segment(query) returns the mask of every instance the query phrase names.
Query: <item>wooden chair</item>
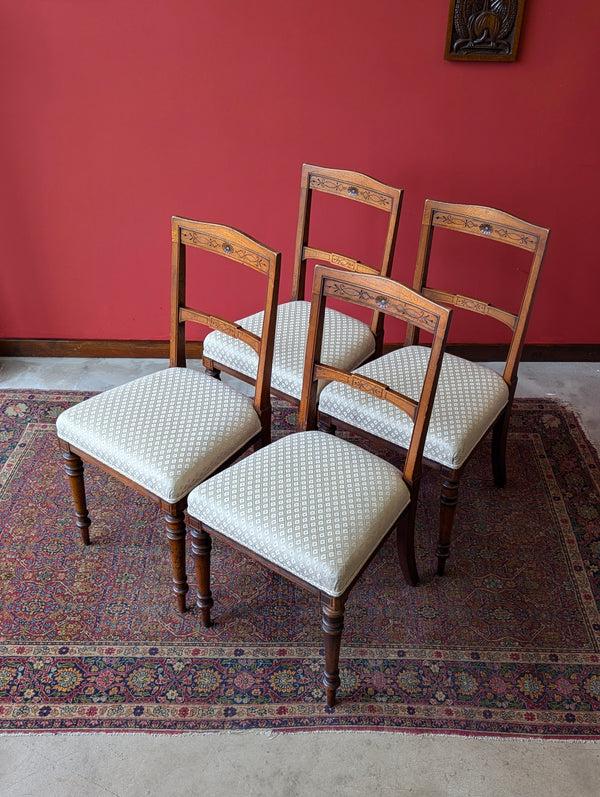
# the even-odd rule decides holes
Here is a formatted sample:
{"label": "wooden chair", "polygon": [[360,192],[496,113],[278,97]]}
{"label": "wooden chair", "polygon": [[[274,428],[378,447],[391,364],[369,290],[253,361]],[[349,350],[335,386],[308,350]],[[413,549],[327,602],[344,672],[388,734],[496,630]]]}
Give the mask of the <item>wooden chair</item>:
{"label": "wooden chair", "polygon": [[[280,254],[231,227],[172,217],[172,255],[170,367],[100,394],[66,410],[57,418],[57,432],[74,498],[77,522],[84,544],[90,544],[89,528],[91,521],[87,512],[82,460],[95,465],[156,502],[164,512],[173,568],[173,587],[180,611],[185,612],[188,587],[185,566],[185,511],[189,491],[206,478],[235,460],[239,454],[254,444],[267,444],[270,440],[270,381],[280,264]],[[186,303],[186,251],[190,246],[249,267],[266,279],[266,299],[263,324],[257,336],[224,319],[189,307]],[[258,371],[253,400],[203,373],[186,368],[186,322],[202,324],[245,341],[258,354]],[[207,268],[215,265],[210,256],[201,254]]]}
{"label": "wooden chair", "polygon": [[[439,575],[443,575],[449,553],[460,479],[471,456],[489,430],[493,428],[492,463],[495,484],[500,487],[506,483],[506,444],[511,410],[525,335],[550,231],[493,208],[428,200],[425,205],[414,283],[415,290],[432,300],[486,316],[508,326],[512,333],[502,376],[488,367],[445,353],[424,453],[425,462],[441,470],[442,477],[439,542],[437,551]],[[487,300],[436,289],[428,283],[428,270],[434,230],[442,228],[517,247],[529,253],[526,282],[518,311],[510,312],[490,304]],[[411,427],[394,408],[382,405],[367,396],[358,397],[342,385],[330,384],[323,390],[320,400],[321,422],[324,429],[339,427],[385,442],[394,449],[405,450],[410,443]],[[427,349],[419,345],[419,329],[409,325],[405,346],[363,366],[356,371],[357,375],[373,378],[409,395],[419,390],[426,369]],[[477,284],[478,274],[474,272],[471,283]]]}
{"label": "wooden chair", "polygon": [[[299,430],[250,455],[194,489],[188,499],[188,523],[192,529],[192,548],[197,565],[198,601],[204,626],[210,626],[213,601],[210,586],[211,534],[318,596],[321,605],[325,647],[325,686],[328,705],[333,707],[340,682],[338,665],[345,604],[354,583],[395,527],[401,567],[408,582],[416,585],[418,578],[414,548],[414,522],[420,479],[422,453],[451,312],[396,282],[379,276],[345,273],[332,267],[316,266],[299,424]],[[327,298],[333,298],[389,314],[423,328],[433,335],[431,354],[421,392],[410,398],[373,380],[357,377],[342,369],[323,364],[321,352]],[[370,452],[339,437],[316,430],[318,380],[335,380],[373,396],[406,414],[413,431],[403,472]]]}
{"label": "wooden chair", "polygon": [[[291,301],[280,305],[278,309],[271,389],[273,394],[298,405],[301,396],[304,356],[309,325],[310,302],[305,300],[305,286],[308,260],[315,260],[353,271],[388,276],[392,265],[402,196],[402,191],[359,173],[326,168],[304,164],[302,170],[300,201]],[[376,208],[389,215],[380,269],[364,264],[355,259],[316,247],[309,238],[313,192],[320,192]],[[324,361],[342,368],[353,369],[374,355],[381,354],[383,339],[383,316],[377,307],[373,310],[369,324],[328,307],[326,315],[323,348]],[[203,360],[208,373],[217,377],[222,370],[252,384],[256,376],[257,359],[254,352],[237,340],[226,337],[217,331],[208,335],[204,341]],[[262,323],[262,312],[237,321],[243,327],[256,332]]]}

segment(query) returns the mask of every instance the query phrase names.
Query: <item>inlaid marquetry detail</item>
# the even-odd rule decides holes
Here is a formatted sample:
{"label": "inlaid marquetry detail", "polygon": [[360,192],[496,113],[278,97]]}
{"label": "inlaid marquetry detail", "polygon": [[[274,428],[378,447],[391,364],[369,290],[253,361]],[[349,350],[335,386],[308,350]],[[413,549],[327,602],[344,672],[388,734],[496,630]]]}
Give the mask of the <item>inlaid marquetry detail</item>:
{"label": "inlaid marquetry detail", "polygon": [[517,322],[517,316],[510,312],[497,307],[486,302],[458,294],[453,294],[442,290],[425,287],[422,294],[433,301],[449,304],[481,314],[489,316],[505,324],[510,328],[514,330]]}
{"label": "inlaid marquetry detail", "polygon": [[521,229],[513,228],[508,225],[493,224],[484,219],[460,214],[434,211],[433,222],[435,226],[458,230],[472,234],[488,237],[502,242],[511,244],[533,252],[538,244],[538,236],[525,232]]}
{"label": "inlaid marquetry detail", "polygon": [[315,378],[340,382],[376,398],[385,400],[405,411],[413,421],[416,414],[418,402],[411,398],[391,388],[387,385],[372,378],[355,373],[348,373],[336,368],[321,364],[315,364]]}
{"label": "inlaid marquetry detail", "polygon": [[391,196],[383,192],[358,186],[348,181],[336,178],[327,177],[311,173],[309,181],[309,188],[338,196],[344,196],[390,211],[393,205],[393,201]]}
{"label": "inlaid marquetry detail", "polygon": [[206,325],[213,329],[224,333],[247,344],[256,352],[260,354],[261,342],[261,338],[257,335],[249,331],[238,324],[229,321],[218,316],[208,314],[186,307],[181,307],[179,313],[179,318],[180,322],[189,321]]}
{"label": "inlaid marquetry detail", "polygon": [[343,256],[335,253],[331,253],[329,260],[332,264],[341,267],[343,267],[349,270],[357,272],[361,271],[361,266],[360,262],[354,259]]}
{"label": "inlaid marquetry detail", "polygon": [[356,273],[380,274],[379,270],[365,264],[358,260],[333,252],[323,250],[308,246],[304,246],[302,253],[303,259],[314,259],[334,265]]}
{"label": "inlaid marquetry detail", "polygon": [[379,293],[375,293],[363,288],[356,288],[341,281],[327,280],[324,290],[324,295],[345,299],[372,309],[382,309],[382,301],[387,300],[386,311],[397,315],[409,323],[416,323],[421,327],[433,332],[437,327],[437,317],[408,301],[404,302],[393,297],[384,297]]}
{"label": "inlaid marquetry detail", "polygon": [[456,306],[465,308],[483,314],[487,314],[490,306],[488,303],[464,296],[460,295],[456,295],[454,302]]}
{"label": "inlaid marquetry detail", "polygon": [[260,272],[267,273],[269,268],[269,264],[268,260],[257,252],[225,239],[213,234],[210,234],[181,228],[181,242],[185,244],[194,246],[208,251],[212,251],[242,262]]}

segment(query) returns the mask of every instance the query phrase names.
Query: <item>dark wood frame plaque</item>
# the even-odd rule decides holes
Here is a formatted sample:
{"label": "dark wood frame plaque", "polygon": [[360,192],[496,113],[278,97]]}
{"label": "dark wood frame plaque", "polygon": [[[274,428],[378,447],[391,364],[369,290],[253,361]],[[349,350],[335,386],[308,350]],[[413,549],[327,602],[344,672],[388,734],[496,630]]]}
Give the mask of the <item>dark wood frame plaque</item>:
{"label": "dark wood frame plaque", "polygon": [[445,53],[445,59],[461,61],[512,61],[516,59],[525,0],[450,0]]}

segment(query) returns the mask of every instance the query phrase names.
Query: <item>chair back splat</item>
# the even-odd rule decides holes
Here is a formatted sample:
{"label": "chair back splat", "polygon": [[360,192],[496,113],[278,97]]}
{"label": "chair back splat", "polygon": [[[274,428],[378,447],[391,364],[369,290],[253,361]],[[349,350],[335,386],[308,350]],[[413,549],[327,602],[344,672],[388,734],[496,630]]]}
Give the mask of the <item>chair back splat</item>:
{"label": "chair back splat", "polygon": [[[321,605],[325,652],[324,684],[328,706],[334,706],[340,681],[339,658],[345,604],[351,589],[389,535],[396,529],[400,566],[407,581],[414,586],[418,580],[414,543],[414,525],[420,479],[421,457],[442,360],[451,311],[398,283],[378,275],[346,272],[319,264],[315,269],[298,430],[249,455],[197,487],[189,496],[188,522],[192,530],[192,549],[196,563],[199,606],[204,626],[211,626],[210,562],[213,536],[316,595]],[[421,389],[414,395],[399,392],[374,379],[357,378],[349,371],[323,361],[322,353],[327,301],[332,299],[388,314],[426,330],[433,338]],[[367,394],[405,416],[412,429],[404,470],[349,441],[316,429],[319,382],[330,380],[356,392]]]}
{"label": "chair back splat", "polygon": [[[316,428],[318,414],[317,407],[319,379],[342,383],[354,389],[387,402],[403,411],[411,421],[412,433],[403,472],[405,481],[411,484],[420,476],[422,454],[439,375],[438,365],[444,352],[450,313],[441,315],[439,305],[421,303],[416,299],[415,293],[402,284],[366,275],[359,282],[359,290],[355,281],[320,267],[315,277],[303,388],[303,394],[299,415],[299,429],[304,430]],[[326,296],[383,312],[407,323],[411,328],[422,329],[433,335],[432,347],[419,398],[415,399],[369,377],[364,377],[321,363],[322,341]]]}
{"label": "chair back splat", "polygon": [[[361,173],[346,170],[330,169],[304,163],[302,170],[299,215],[296,242],[291,301],[305,300],[307,261],[313,260],[358,273],[377,274],[386,277],[390,276],[394,256],[403,191],[392,187]],[[320,192],[376,208],[389,214],[382,256],[379,267],[368,265],[345,255],[313,246],[311,235],[312,195],[316,192]],[[370,329],[376,340],[375,355],[381,354],[383,342],[383,323],[384,315],[376,306],[372,311]]]}
{"label": "chair back splat", "polygon": [[[186,322],[194,322],[218,331],[233,340],[242,342],[252,349],[256,362],[257,379],[255,380],[254,407],[262,422],[264,443],[270,441],[271,419],[270,389],[280,273],[280,254],[268,249],[250,237],[232,228],[219,225],[202,223],[178,217],[172,217],[172,265],[170,366],[185,367]],[[239,324],[209,313],[199,311],[186,306],[186,248],[189,246],[215,253],[247,266],[266,277],[265,309],[261,312],[262,327],[257,334],[246,329]]]}
{"label": "chair back splat", "polygon": [[[434,300],[463,310],[488,316],[508,326],[512,333],[503,374],[504,381],[514,390],[527,329],[550,233],[548,229],[532,224],[503,211],[483,206],[459,204],[427,200],[425,204],[413,286],[415,290]],[[435,289],[428,282],[430,258],[435,228],[449,230],[509,245],[531,253],[527,279],[518,312],[512,312],[493,305],[486,300]],[[405,345],[418,344],[419,330],[413,325],[407,331]]]}
{"label": "chair back splat", "polygon": [[[170,367],[99,394],[64,411],[57,420],[57,430],[75,505],[76,523],[85,545],[90,543],[89,529],[91,522],[87,509],[83,471],[83,461],[100,468],[157,503],[164,512],[173,572],[173,588],[180,611],[185,611],[188,587],[185,564],[185,529],[184,514],[189,492],[207,477],[225,467],[250,447],[269,443],[271,430],[270,381],[280,266],[280,254],[231,227],[172,217],[172,252]],[[266,295],[262,324],[254,334],[221,317],[188,306],[186,299],[186,252],[189,247],[204,250],[202,266],[210,267],[211,253],[249,267],[266,279]],[[256,355],[258,376],[253,400],[225,384],[186,366],[186,326],[189,322],[202,324],[244,341]]]}
{"label": "chair back splat", "polygon": [[[506,482],[506,447],[510,415],[524,341],[549,236],[549,230],[519,219],[505,212],[487,207],[426,200],[413,286],[415,291],[438,303],[485,316],[509,328],[511,332],[507,358],[501,375],[491,368],[445,353],[436,398],[424,450],[425,462],[441,470],[440,527],[437,553],[439,576],[444,573],[458,498],[459,481],[466,464],[488,432],[492,430],[492,468],[495,484],[501,488]],[[479,271],[488,264],[484,260],[469,278],[473,288],[466,294],[432,285],[430,281],[430,260],[435,234],[439,229],[474,236],[524,250],[526,279],[516,312],[491,303],[488,296],[476,296],[480,278]],[[338,385],[332,384],[325,387],[320,398],[320,422],[324,429],[344,429],[387,444],[392,450],[403,451],[409,447],[411,430],[402,418],[387,409],[375,406],[367,398],[360,401]],[[425,373],[426,350],[418,344],[421,330],[417,324],[409,324],[404,346],[357,368],[356,377],[382,380],[397,390],[407,392],[418,390]],[[453,284],[452,259],[445,258],[444,262],[446,283]],[[511,275],[504,273],[499,280],[505,284]],[[465,262],[462,258],[456,261],[457,268]]]}
{"label": "chair back splat", "polygon": [[[353,272],[389,276],[394,254],[403,190],[389,186],[361,173],[304,164],[302,169],[299,212],[295,250],[291,301],[282,303],[278,307],[271,386],[271,393],[297,405],[301,397],[304,356],[309,324],[310,302],[305,300],[305,286],[308,262],[324,263]],[[364,212],[370,221],[381,212],[387,215],[380,265],[365,264],[359,259],[324,248],[313,223],[313,214],[322,219],[324,212],[317,213],[313,208],[314,193],[325,194],[365,206]],[[368,322],[328,307],[325,318],[324,335],[324,359],[332,365],[351,370],[382,351],[384,314],[377,308],[373,309]],[[207,373],[216,377],[223,371],[252,384],[257,377],[256,361],[251,350],[241,342],[216,331],[207,336],[204,342],[203,360]],[[260,312],[236,322],[242,327],[255,333],[262,323]]]}

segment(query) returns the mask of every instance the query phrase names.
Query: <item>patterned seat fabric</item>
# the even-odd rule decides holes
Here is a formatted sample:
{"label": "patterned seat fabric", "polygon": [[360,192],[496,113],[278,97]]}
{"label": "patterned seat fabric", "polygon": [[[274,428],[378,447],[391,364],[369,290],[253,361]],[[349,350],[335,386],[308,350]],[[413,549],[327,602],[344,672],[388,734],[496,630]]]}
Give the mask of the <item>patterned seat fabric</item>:
{"label": "patterned seat fabric", "polygon": [[261,431],[261,424],[250,399],[215,379],[187,368],[169,368],[105,392],[72,407],[61,414],[57,420],[58,436],[168,502],[175,503],[210,474],[236,450]]}
{"label": "patterned seat fabric", "polygon": [[409,493],[400,471],[389,463],[340,438],[315,431],[293,433],[256,452],[208,480],[191,492],[188,501],[188,514],[333,597],[343,593],[409,502]]}
{"label": "patterned seat fabric", "polygon": [[[278,310],[271,384],[272,388],[300,400],[301,396],[305,352],[309,325],[310,303],[306,301],[295,301],[279,305]],[[323,363],[351,370],[371,356],[375,349],[375,341],[368,325],[356,319],[327,307],[324,326],[322,358]],[[204,356],[218,363],[226,363],[241,373],[256,379],[258,357],[249,346],[221,332],[214,331],[206,336],[203,348]],[[261,312],[237,321],[241,326],[257,334],[261,333],[263,316]]]}
{"label": "patterned seat fabric", "polygon": [[[453,469],[460,468],[491,424],[500,415],[508,400],[508,388],[501,376],[491,369],[446,353],[444,357],[424,450],[425,457]],[[413,424],[406,414],[387,402],[383,402],[335,381],[327,385],[321,394],[319,408],[324,413],[405,448],[409,445]],[[429,348],[421,346],[408,346],[394,351],[357,369],[356,373],[367,375],[412,398],[418,399],[429,357]]]}

